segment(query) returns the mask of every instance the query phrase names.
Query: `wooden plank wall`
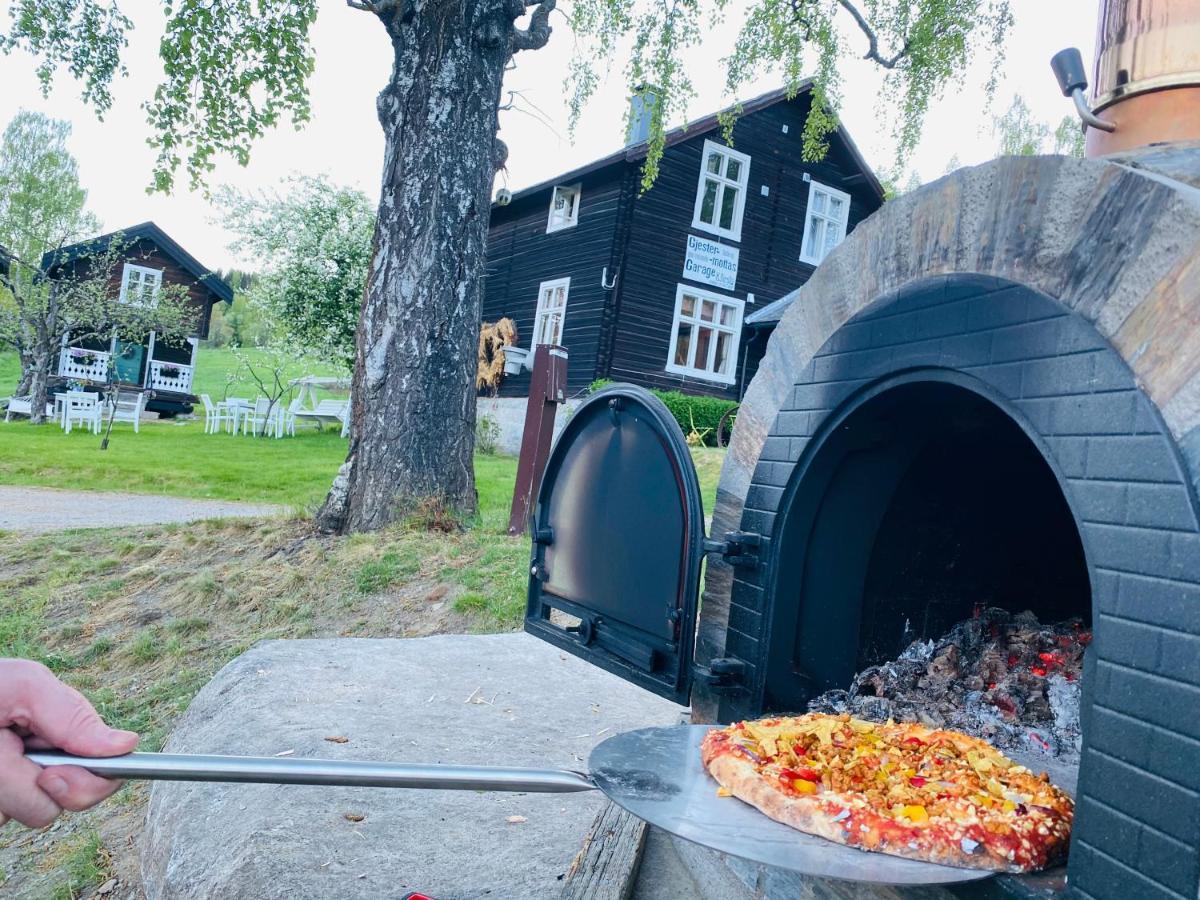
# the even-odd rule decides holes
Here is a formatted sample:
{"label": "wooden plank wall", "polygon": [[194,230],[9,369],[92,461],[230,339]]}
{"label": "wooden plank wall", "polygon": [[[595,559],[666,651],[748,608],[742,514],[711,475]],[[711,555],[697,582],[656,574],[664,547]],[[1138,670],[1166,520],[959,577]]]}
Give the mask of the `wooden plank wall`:
{"label": "wooden plank wall", "polygon": [[[176,263],[174,259],[163,252],[152,241],[143,238],[136,241],[129,248],[125,258],[130,264],[163,270],[163,284],[183,285],[187,288],[188,304],[195,312],[195,335],[202,339],[208,338],[211,307],[217,301],[209,290],[188,272]],[[118,265],[109,282],[113,297],[119,294],[122,276],[122,266]],[[76,277],[81,277],[81,271],[86,271],[87,259],[81,259],[69,264]]]}
{"label": "wooden plank wall", "polygon": [[[737,243],[691,228],[704,140],[722,142],[719,129],[696,134],[666,150],[657,184],[636,202],[619,290],[620,318],[615,331],[607,377],[654,387],[737,398],[739,388],[665,372],[677,286],[681,282],[688,232],[729,244],[740,249],[736,291],[730,292],[697,282],[696,286],[745,300],[748,292],[755,294],[755,303],[745,305],[745,316],[805,283],[815,268],[799,261],[809,187],[802,177],[807,171],[814,180],[851,193],[850,229],[879,205],[846,149],[835,140],[830,154],[819,164],[801,162],[802,132],[808,101],[806,95],[742,117],[735,126],[733,147],[751,158],[741,240]],[[760,341],[745,381],[752,373],[762,350]],[[767,185],[770,196],[762,197],[761,186]]]}
{"label": "wooden plank wall", "polygon": [[[608,293],[600,287],[603,268],[610,265],[622,184],[623,163],[584,176],[577,226],[546,234],[552,188],[547,188],[504,207],[493,208],[489,236],[487,272],[483,304],[484,322],[507,316],[516,321],[519,346],[529,348],[541,282],[570,276],[571,280],[565,318],[563,342],[569,353],[568,390],[574,394],[595,380],[600,333]],[[506,378],[500,392],[502,396],[527,396],[529,379],[527,375]]]}

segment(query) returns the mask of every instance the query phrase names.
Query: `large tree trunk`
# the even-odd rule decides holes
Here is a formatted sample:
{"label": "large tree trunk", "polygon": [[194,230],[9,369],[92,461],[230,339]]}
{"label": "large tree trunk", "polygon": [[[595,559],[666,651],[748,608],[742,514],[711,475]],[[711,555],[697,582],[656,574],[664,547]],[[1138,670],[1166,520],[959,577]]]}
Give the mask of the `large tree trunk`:
{"label": "large tree trunk", "polygon": [[29,392],[31,399],[31,424],[44,424],[46,420],[45,409],[48,397],[48,383],[51,372],[51,365],[54,355],[48,347],[38,346],[32,354],[32,361]]}
{"label": "large tree trunk", "polygon": [[491,188],[496,168],[497,111],[504,68],[509,58],[514,7],[511,0],[454,0],[378,13],[393,40],[395,62],[391,80],[377,100],[386,143],[374,256],[358,330],[349,453],[316,520],[322,530],[341,532],[376,529],[432,503],[468,515],[476,505],[473,466],[476,356]]}

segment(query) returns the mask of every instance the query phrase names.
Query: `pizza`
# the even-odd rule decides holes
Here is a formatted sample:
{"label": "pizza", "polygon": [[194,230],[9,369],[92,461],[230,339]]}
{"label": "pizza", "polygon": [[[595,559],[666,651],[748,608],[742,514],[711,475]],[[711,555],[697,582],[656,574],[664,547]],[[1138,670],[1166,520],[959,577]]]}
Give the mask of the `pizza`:
{"label": "pizza", "polygon": [[1074,805],[1067,793],[1012,761],[986,742],[961,733],[910,723],[875,723],[849,717],[813,713],[802,716],[749,721],[710,731],[701,742],[701,760],[724,796],[732,795],[752,805],[771,818],[809,834],[854,847],[946,865],[1022,873],[1045,868],[1066,858]]}

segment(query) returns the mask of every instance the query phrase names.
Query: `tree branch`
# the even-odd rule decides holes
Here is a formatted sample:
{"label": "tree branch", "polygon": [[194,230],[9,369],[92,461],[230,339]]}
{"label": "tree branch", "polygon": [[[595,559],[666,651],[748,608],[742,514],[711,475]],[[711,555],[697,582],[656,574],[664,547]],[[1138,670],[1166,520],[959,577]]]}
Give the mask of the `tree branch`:
{"label": "tree branch", "polygon": [[886,58],[880,55],[878,37],[864,16],[850,0],[837,0],[838,4],[849,13],[868,40],[869,44],[868,50],[863,58],[871,60],[888,69],[894,69],[902,59],[906,57],[910,51],[910,42],[906,40],[902,48],[893,56]]}
{"label": "tree branch", "polygon": [[378,15],[382,15],[400,7],[403,0],[346,0],[347,6],[362,11],[370,12]]}
{"label": "tree branch", "polygon": [[556,6],[556,0],[540,0],[531,17],[529,26],[524,29],[513,26],[510,40],[513,52],[539,49],[547,43],[551,34],[552,30],[548,23],[549,16]]}

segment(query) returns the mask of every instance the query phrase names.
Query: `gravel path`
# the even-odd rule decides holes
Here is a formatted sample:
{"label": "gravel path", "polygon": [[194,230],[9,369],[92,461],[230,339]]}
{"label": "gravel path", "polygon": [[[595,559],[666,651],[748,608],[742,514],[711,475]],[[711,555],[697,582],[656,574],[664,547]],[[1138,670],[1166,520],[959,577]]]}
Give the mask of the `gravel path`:
{"label": "gravel path", "polygon": [[280,515],[285,511],[282,506],[137,494],[72,491],[35,487],[0,486],[0,530],[39,532],[69,529],[188,522],[207,518]]}

